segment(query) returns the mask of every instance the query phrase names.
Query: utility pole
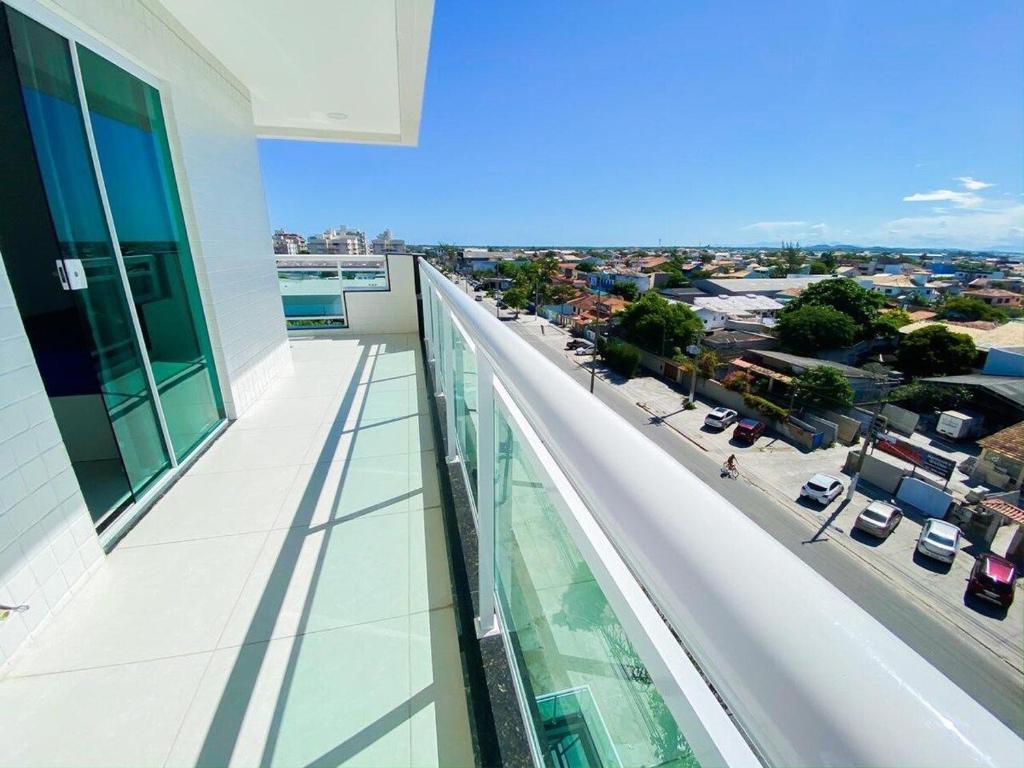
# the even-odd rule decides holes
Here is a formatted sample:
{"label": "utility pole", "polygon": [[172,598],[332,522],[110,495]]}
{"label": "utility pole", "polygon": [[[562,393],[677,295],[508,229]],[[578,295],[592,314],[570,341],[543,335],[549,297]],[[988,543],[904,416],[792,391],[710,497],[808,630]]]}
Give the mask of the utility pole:
{"label": "utility pole", "polygon": [[888,378],[883,379],[879,379],[879,395],[874,407],[870,424],[858,457],[856,468],[854,473],[846,496],[847,500],[851,500],[856,490],[858,484],[866,453],[871,442],[875,435],[875,431],[878,418],[883,402],[888,392]]}
{"label": "utility pole", "polygon": [[597,335],[595,331],[594,347],[592,351],[591,362],[590,392],[592,395],[594,392],[596,373],[597,340]]}

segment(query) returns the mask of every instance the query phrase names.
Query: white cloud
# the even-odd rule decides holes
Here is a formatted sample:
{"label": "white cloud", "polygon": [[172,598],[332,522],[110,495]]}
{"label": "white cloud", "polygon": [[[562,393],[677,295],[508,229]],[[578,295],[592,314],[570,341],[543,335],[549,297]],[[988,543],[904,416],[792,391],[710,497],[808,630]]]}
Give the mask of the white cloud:
{"label": "white cloud", "polygon": [[886,222],[880,235],[880,240],[891,244],[913,246],[919,245],[954,246],[973,248],[986,248],[1011,246],[1020,247],[1024,242],[1024,203],[998,203],[981,210],[950,212],[929,216],[905,217]]}
{"label": "white cloud", "polygon": [[994,186],[994,184],[976,180],[969,176],[961,176],[956,179],[961,182],[964,188],[971,191],[977,191]]}
{"label": "white cloud", "polygon": [[802,228],[808,226],[808,223],[804,221],[765,221],[763,222],[757,222],[743,227],[744,230],[761,230],[763,231],[790,228]]}
{"label": "white cloud", "polygon": [[905,202],[935,202],[940,201],[949,202],[958,207],[971,208],[980,205],[984,200],[981,196],[968,192],[960,192],[952,190],[941,189],[929,192],[915,193],[901,198]]}

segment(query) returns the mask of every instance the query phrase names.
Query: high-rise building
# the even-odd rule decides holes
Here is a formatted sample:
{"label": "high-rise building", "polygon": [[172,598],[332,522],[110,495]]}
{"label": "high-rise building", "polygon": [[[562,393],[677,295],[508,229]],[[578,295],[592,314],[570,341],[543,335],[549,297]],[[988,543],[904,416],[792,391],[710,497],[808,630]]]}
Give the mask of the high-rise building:
{"label": "high-rise building", "polygon": [[337,254],[358,255],[367,253],[366,237],[364,232],[348,228],[343,225],[325,230],[322,234],[310,236],[307,242],[309,254]]}
{"label": "high-rise building", "polygon": [[306,250],[306,238],[300,234],[284,232],[286,231],[279,229],[273,233],[273,246],[275,254],[296,255],[302,253]]}
{"label": "high-rise building", "polygon": [[407,252],[405,241],[393,238],[389,229],[385,229],[382,233],[377,236],[372,242],[372,253],[376,254],[403,253]]}

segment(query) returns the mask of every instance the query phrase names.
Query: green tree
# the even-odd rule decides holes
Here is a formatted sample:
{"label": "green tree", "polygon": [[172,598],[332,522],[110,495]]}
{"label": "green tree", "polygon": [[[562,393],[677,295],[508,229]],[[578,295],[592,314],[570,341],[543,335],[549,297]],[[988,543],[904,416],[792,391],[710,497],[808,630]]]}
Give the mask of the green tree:
{"label": "green tree", "polygon": [[610,290],[611,294],[619,296],[628,301],[632,301],[636,299],[639,293],[636,284],[626,281],[616,281]]}
{"label": "green tree", "polygon": [[821,260],[810,262],[810,273],[816,275],[821,275],[830,274],[832,270]]}
{"label": "green tree", "polygon": [[515,310],[515,317],[518,318],[521,310],[526,307],[529,299],[527,289],[517,283],[504,292],[502,298],[506,305]]}
{"label": "green tree", "polygon": [[575,268],[577,272],[589,273],[594,271],[595,268],[593,263],[584,261],[582,261],[576,264]]}
{"label": "green tree", "polygon": [[830,366],[821,365],[810,368],[793,380],[795,401],[806,407],[814,407],[829,408],[852,405],[854,398],[853,389],[840,371]]}
{"label": "green tree", "polygon": [[674,347],[684,348],[698,340],[703,332],[703,324],[690,308],[683,304],[669,301],[652,291],[645,294],[618,315],[620,327],[625,338],[643,349],[662,354]]}
{"label": "green tree", "polygon": [[896,388],[890,393],[889,399],[919,413],[924,413],[959,408],[970,403],[971,398],[971,390],[966,387],[942,385],[929,382],[916,381],[907,385]]}
{"label": "green tree", "polygon": [[906,335],[902,340],[897,351],[897,364],[903,373],[913,376],[955,375],[969,371],[978,355],[972,338],[965,334],[952,332],[944,325],[936,324],[921,328]]}
{"label": "green tree", "polygon": [[894,338],[898,335],[898,329],[910,323],[911,319],[908,313],[902,309],[892,309],[878,315],[872,326],[873,336],[881,337]]}
{"label": "green tree", "polygon": [[633,377],[640,366],[641,358],[641,351],[630,344],[614,339],[609,339],[600,346],[600,354],[610,369],[629,379]]}
{"label": "green tree", "polygon": [[1004,322],[1007,318],[1006,313],[999,308],[993,307],[978,299],[971,297],[954,297],[944,301],[938,311],[938,318],[965,321],[975,321],[979,320],[997,322]]}
{"label": "green tree", "polygon": [[777,326],[780,340],[785,347],[802,354],[811,354],[824,349],[834,349],[848,346],[854,341],[857,331],[856,325],[851,317],[845,313],[827,306],[808,305],[793,311],[786,310],[781,313]]}
{"label": "green tree", "polygon": [[792,312],[807,306],[829,307],[844,313],[849,316],[858,327],[862,328],[864,334],[870,333],[871,326],[884,302],[882,295],[861,287],[856,281],[848,278],[837,278],[824,280],[807,286],[796,299],[790,302],[782,314]]}
{"label": "green tree", "polygon": [[830,272],[836,268],[838,261],[836,254],[832,251],[824,251],[821,255],[819,260],[827,269]]}

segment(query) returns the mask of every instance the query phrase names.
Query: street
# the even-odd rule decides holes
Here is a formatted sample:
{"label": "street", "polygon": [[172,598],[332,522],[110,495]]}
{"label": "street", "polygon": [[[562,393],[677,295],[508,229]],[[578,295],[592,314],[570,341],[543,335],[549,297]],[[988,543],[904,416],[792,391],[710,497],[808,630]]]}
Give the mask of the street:
{"label": "street", "polygon": [[[986,616],[974,617],[966,607],[936,610],[944,596],[931,595],[939,576],[962,592],[960,573],[936,574],[914,565],[903,541],[886,542],[877,548],[888,557],[890,550],[907,561],[906,568],[893,569],[873,564],[874,549],[850,540],[849,527],[868,497],[859,494],[836,514],[841,498],[823,511],[802,507],[794,500],[800,484],[791,489],[792,480],[784,479],[777,485],[765,482],[753,461],[748,468],[745,454],[740,456],[740,480],[721,478],[720,468],[728,447],[727,436],[721,446],[714,444],[718,435],[704,437],[698,430],[684,432],[663,415],[669,411],[636,397],[636,392],[604,379],[599,372],[595,382],[595,395],[829,581],[1020,735],[1024,735],[1024,696],[1019,649],[1021,599],[1005,619],[1008,637],[985,631]],[[568,332],[542,319],[523,313],[517,322],[507,310],[499,313],[508,326],[584,387],[590,387],[591,371],[582,365],[590,358],[577,359],[563,351]],[[848,481],[839,471],[847,448],[832,449],[820,456],[828,472]],[[675,399],[679,418],[698,418],[693,412],[681,412]],[[486,298],[482,305],[493,314],[497,307]],[[963,561],[955,567],[967,567],[968,556],[961,554]],[[871,552],[857,553],[849,547],[859,546]],[[904,537],[913,526],[905,522]],[[807,478],[801,469],[800,482]]]}

